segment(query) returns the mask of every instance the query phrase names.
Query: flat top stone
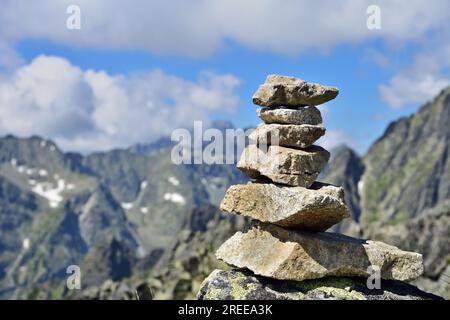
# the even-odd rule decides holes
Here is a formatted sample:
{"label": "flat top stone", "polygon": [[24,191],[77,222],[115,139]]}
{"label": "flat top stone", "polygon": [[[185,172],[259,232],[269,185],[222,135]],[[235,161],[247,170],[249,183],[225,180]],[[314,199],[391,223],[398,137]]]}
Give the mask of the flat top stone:
{"label": "flat top stone", "polygon": [[265,81],[265,84],[276,84],[295,85],[300,85],[304,83],[306,83],[306,81],[301,79],[289,76],[285,76],[281,75],[271,74],[272,75],[268,75]]}
{"label": "flat top stone", "polygon": [[318,105],[333,99],[338,95],[339,91],[336,87],[325,86],[317,83],[309,83],[301,79],[286,76],[276,75],[269,75],[264,84],[259,87],[253,97],[253,102],[258,105],[267,107],[290,106],[288,107],[296,106],[298,107],[308,105]]}
{"label": "flat top stone", "polygon": [[315,182],[310,189],[300,187],[287,187],[273,184],[259,183],[251,183],[231,186],[227,191],[220,205],[221,210],[226,212],[240,214],[264,222],[272,223],[278,225],[302,230],[317,231],[324,231],[331,227],[350,215],[345,203],[343,188],[327,184]]}
{"label": "flat top stone", "polygon": [[244,233],[238,232],[225,242],[216,252],[217,257],[230,265],[241,268],[246,268],[259,275],[282,280],[293,280],[298,281],[321,278],[327,276],[367,277],[372,274],[369,267],[378,267],[381,278],[408,281],[419,277],[423,272],[423,264],[422,255],[414,252],[407,252],[381,242],[357,239],[334,233],[310,232],[296,231],[269,224],[260,223]]}

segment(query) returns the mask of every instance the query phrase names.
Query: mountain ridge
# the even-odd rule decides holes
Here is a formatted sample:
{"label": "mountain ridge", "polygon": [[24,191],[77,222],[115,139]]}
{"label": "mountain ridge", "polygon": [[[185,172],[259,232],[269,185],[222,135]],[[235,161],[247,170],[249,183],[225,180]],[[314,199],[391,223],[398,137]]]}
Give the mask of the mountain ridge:
{"label": "mountain ridge", "polygon": [[[9,135],[0,139],[0,222],[1,229],[0,246],[11,249],[0,255],[0,294],[4,293],[8,297],[22,298],[29,296],[35,287],[59,279],[64,283],[66,267],[72,264],[85,266],[85,258],[109,236],[125,245],[135,258],[140,258],[153,254],[154,250],[167,247],[182,225],[183,217],[194,208],[211,203],[218,203],[231,181],[242,182],[244,177],[233,166],[175,166],[170,161],[170,145],[160,152],[145,155],[123,149],[86,155],[62,152],[53,141],[35,136],[28,138],[19,138]],[[97,272],[91,263],[90,271],[99,275],[98,284],[110,273]],[[121,275],[116,275],[115,280],[119,279]],[[195,183],[191,188],[189,182]],[[100,250],[108,250],[105,246]],[[23,215],[16,214],[23,211]]]}

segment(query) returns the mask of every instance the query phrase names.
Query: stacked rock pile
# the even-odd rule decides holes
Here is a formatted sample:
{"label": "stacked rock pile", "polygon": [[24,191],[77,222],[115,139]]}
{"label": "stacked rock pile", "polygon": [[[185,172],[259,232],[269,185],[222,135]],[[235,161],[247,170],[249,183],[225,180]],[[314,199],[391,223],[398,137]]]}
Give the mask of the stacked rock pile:
{"label": "stacked rock pile", "polygon": [[[300,281],[325,277],[368,277],[374,270],[378,270],[381,278],[407,281],[419,277],[423,271],[422,257],[419,253],[407,252],[381,242],[362,240],[324,231],[350,216],[344,198],[344,190],[340,187],[315,181],[331,156],[328,151],[314,144],[325,132],[320,111],[315,107],[335,98],[339,92],[337,88],[310,83],[291,77],[270,74],[254,95],[253,102],[262,107],[257,113],[264,122],[249,137],[257,143],[247,145],[237,165],[252,181],[247,184],[230,186],[221,204],[221,209],[226,212],[251,217],[255,222],[246,232],[238,232],[224,243],[216,252],[216,256],[231,266],[249,270],[256,275],[274,279]],[[204,283],[202,291],[213,280],[207,278]],[[267,161],[260,160],[269,157]]]}

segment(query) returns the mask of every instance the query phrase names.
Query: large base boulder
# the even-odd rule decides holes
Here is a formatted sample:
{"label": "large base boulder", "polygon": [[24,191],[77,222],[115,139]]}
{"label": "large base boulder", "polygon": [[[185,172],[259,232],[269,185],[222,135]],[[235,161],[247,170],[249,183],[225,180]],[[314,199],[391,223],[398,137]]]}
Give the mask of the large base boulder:
{"label": "large base boulder", "polygon": [[293,281],[283,281],[271,279],[253,275],[249,272],[235,270],[227,271],[216,269],[204,280],[199,291],[197,298],[201,300],[441,300],[442,298],[422,291],[411,285],[399,281],[389,280],[381,280],[380,289],[368,289],[365,278],[330,277],[313,280],[307,280],[299,282]]}
{"label": "large base boulder", "polygon": [[240,268],[247,268],[256,274],[276,279],[299,281],[333,276],[368,277],[378,270],[381,278],[408,281],[418,278],[423,272],[423,264],[422,255],[414,252],[407,252],[381,242],[357,239],[334,233],[318,233],[295,231],[268,224],[258,223],[245,233],[239,232],[225,242],[216,252],[217,258],[233,266]]}

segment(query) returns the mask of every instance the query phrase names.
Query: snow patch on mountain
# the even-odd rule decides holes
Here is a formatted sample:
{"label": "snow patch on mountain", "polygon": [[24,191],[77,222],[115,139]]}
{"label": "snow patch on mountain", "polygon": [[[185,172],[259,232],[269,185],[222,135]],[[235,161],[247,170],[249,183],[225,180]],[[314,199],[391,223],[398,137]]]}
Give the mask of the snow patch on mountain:
{"label": "snow patch on mountain", "polygon": [[359,195],[361,196],[363,191],[363,186],[364,184],[362,180],[359,180],[357,184],[357,190]]}
{"label": "snow patch on mountain", "polygon": [[141,207],[140,209],[141,213],[146,214],[148,213],[148,208],[146,207]]}
{"label": "snow patch on mountain", "polygon": [[46,182],[37,183],[33,186],[32,191],[37,194],[47,199],[51,208],[56,208],[62,202],[64,198],[61,194],[65,189],[66,185],[65,181],[62,179],[58,179],[55,187],[52,183]]}
{"label": "snow patch on mountain", "polygon": [[133,208],[134,204],[132,203],[121,203],[122,208],[126,210],[131,210]]}
{"label": "snow patch on mountain", "polygon": [[25,238],[22,243],[22,246],[24,250],[28,250],[30,247],[30,240],[29,238]]}
{"label": "snow patch on mountain", "polygon": [[168,182],[175,186],[179,186],[180,185],[180,181],[175,177],[172,176],[168,178]]}
{"label": "snow patch on mountain", "polygon": [[177,193],[165,193],[164,196],[164,200],[173,202],[181,205],[185,205],[186,201],[184,197],[181,194]]}

